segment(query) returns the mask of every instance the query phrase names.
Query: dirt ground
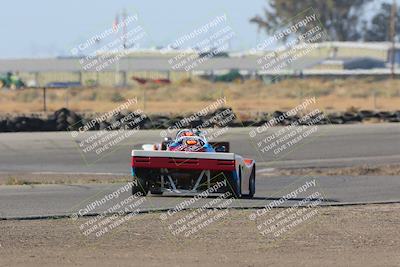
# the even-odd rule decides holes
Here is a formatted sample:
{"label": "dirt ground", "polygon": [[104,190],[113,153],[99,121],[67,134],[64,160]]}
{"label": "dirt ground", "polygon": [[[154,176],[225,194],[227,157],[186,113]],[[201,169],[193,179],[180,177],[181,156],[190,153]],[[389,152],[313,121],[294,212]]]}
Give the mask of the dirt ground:
{"label": "dirt ground", "polygon": [[[99,183],[116,183],[127,182],[131,180],[131,175],[100,175],[81,174],[77,175],[71,174],[40,174],[22,173],[0,173],[0,185],[16,185],[39,184],[76,184]],[[262,173],[259,177],[270,176],[283,176],[306,175],[333,176],[340,176],[344,175],[349,176],[372,175],[381,176],[398,176],[400,172],[400,164],[386,164],[384,165],[362,165],[349,167],[333,168],[304,168],[282,169],[271,169],[271,171]]]}
{"label": "dirt ground", "polygon": [[[379,205],[349,206],[345,207],[322,207],[315,209],[316,215],[290,229],[280,236],[262,235],[256,227],[267,218],[259,217],[254,221],[249,220],[249,215],[254,214],[254,210],[228,210],[226,215],[187,237],[179,235],[174,236],[168,226],[177,221],[175,216],[185,216],[192,211],[179,212],[163,221],[159,218],[164,213],[138,214],[98,238],[93,235],[86,236],[80,231],[80,226],[92,218],[41,220],[18,220],[0,221],[0,266],[189,266],[400,266],[400,234],[399,230],[400,212],[400,204],[383,204]],[[275,216],[285,209],[272,209],[267,216]]]}

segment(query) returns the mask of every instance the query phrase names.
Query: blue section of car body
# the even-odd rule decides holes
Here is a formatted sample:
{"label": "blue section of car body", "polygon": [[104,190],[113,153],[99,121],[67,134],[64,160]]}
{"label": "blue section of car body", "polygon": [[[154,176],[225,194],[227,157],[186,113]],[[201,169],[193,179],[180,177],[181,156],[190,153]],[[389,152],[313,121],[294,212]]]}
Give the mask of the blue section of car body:
{"label": "blue section of car body", "polygon": [[[204,149],[204,152],[215,152],[215,149],[208,143],[205,144],[200,148]],[[181,146],[183,144],[179,141],[175,141],[171,143],[168,146],[169,148],[173,148]]]}
{"label": "blue section of car body", "polygon": [[204,147],[203,147],[206,151],[207,152],[215,152],[215,150],[208,142],[207,145],[206,143]]}

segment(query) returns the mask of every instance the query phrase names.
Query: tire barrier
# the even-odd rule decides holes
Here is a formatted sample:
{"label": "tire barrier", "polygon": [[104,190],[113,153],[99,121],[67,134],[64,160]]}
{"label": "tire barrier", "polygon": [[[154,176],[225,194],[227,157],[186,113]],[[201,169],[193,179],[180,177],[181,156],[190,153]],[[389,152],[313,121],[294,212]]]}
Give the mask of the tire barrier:
{"label": "tire barrier", "polygon": [[[0,118],[0,132],[26,132],[49,131],[59,131],[78,130],[101,114],[78,114],[65,108],[63,108],[44,118],[36,115],[27,116],[15,115],[8,115]],[[315,123],[319,125],[326,124],[348,124],[361,123],[369,121],[374,122],[388,122],[393,123],[400,122],[400,110],[392,112],[386,111],[361,110],[356,112],[337,112],[325,114],[324,118]],[[233,113],[230,108],[221,108],[202,117],[197,117],[191,120],[188,124],[184,126],[179,123],[186,118],[184,115],[179,116],[151,115],[144,119],[140,120],[139,125],[140,129],[164,129],[178,125],[185,127],[197,127],[202,125],[213,117],[228,109]],[[100,130],[109,129],[111,124],[113,129],[119,129],[129,124],[129,122],[136,119],[139,115],[129,116],[130,112],[124,111],[102,121],[91,124],[90,130]],[[259,126],[269,122],[272,119],[283,115],[285,111],[277,111],[270,113],[259,113],[252,118],[244,120],[235,119],[228,122],[225,126],[234,127],[240,127]],[[281,126],[289,125],[295,121],[299,120],[299,116],[286,116],[284,120],[280,120],[276,125]],[[212,122],[206,127],[220,127],[217,120],[211,120]],[[125,117],[126,119],[122,124],[115,126],[118,121]]]}

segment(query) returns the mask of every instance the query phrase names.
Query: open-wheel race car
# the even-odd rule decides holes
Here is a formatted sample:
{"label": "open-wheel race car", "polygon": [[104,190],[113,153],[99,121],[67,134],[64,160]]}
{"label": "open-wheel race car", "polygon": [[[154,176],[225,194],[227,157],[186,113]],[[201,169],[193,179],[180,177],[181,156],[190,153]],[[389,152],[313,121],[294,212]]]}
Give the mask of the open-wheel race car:
{"label": "open-wheel race car", "polygon": [[132,173],[134,181],[132,189],[133,194],[141,193],[141,195],[147,195],[149,191],[153,194],[157,195],[161,195],[165,192],[171,192],[181,194],[187,194],[200,192],[213,189],[213,193],[221,193],[230,192],[233,197],[237,198],[246,197],[250,198],[254,196],[255,192],[255,180],[256,168],[254,160],[244,158],[234,153],[229,152],[229,142],[208,142],[206,138],[200,131],[186,129],[179,131],[174,139],[169,138],[165,138],[162,143],[154,144],[146,144],[142,146],[143,150],[132,150]]}

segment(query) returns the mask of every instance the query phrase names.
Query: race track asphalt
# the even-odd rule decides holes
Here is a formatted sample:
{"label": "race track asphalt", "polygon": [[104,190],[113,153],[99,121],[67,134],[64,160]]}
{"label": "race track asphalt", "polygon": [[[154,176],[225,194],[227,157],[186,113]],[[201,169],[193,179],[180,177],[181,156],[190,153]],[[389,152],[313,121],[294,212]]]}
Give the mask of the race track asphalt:
{"label": "race track asphalt", "polygon": [[[273,149],[262,154],[260,143],[266,137],[278,132],[280,127],[270,128],[266,133],[258,134],[254,139],[248,134],[256,128],[239,128],[229,129],[218,141],[231,141],[231,151],[247,157],[255,158],[258,164],[257,191],[255,199],[233,200],[229,207],[262,207],[292,192],[306,183],[315,179],[316,185],[297,195],[295,199],[287,200],[279,206],[294,205],[311,194],[318,193],[318,198],[313,200],[325,204],[363,203],[400,201],[400,176],[367,176],[347,177],[343,176],[299,177],[273,177],[264,175],[263,171],[270,168],[327,167],[340,167],[367,164],[400,163],[400,124],[395,124],[318,126],[317,130],[289,148],[275,154]],[[130,175],[130,149],[139,147],[144,143],[156,142],[160,140],[160,130],[136,131],[109,150],[97,156],[94,152],[84,153],[79,147],[80,142],[96,133],[90,132],[73,138],[70,133],[61,132],[31,133],[0,133],[0,172],[9,174],[18,173],[73,173],[77,175],[84,173],[101,174],[105,173]],[[117,190],[124,185],[118,184],[49,185],[0,186],[0,218],[18,218],[63,215],[74,214],[94,201]],[[190,198],[170,196],[163,197],[149,196],[140,206],[141,210],[170,209]],[[117,198],[109,201],[90,212],[94,214],[107,210],[130,196],[128,192],[124,192]],[[187,208],[201,206],[215,198],[201,199]]]}

